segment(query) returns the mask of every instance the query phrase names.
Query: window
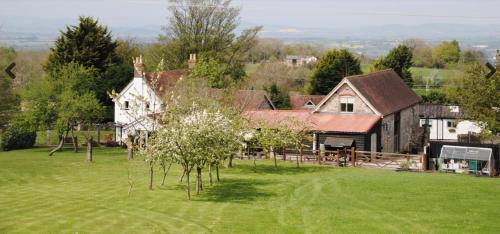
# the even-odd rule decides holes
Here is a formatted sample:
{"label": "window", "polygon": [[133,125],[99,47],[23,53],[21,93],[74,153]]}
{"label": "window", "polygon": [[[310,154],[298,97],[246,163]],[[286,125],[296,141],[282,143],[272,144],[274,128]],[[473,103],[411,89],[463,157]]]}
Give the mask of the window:
{"label": "window", "polygon": [[315,105],[312,101],[308,101],[304,106],[306,108],[314,108],[315,106]]}
{"label": "window", "polygon": [[420,127],[424,127],[422,126],[427,125],[428,127],[432,127],[432,121],[429,119],[420,119]]}
{"label": "window", "polygon": [[125,110],[128,110],[129,108],[129,101],[125,101],[124,104]]}
{"label": "window", "polygon": [[454,121],[447,121],[447,127],[450,128],[456,128],[456,122]]}
{"label": "window", "polygon": [[353,112],[354,98],[352,97],[340,97],[341,108],[341,112],[346,112],[351,113]]}
{"label": "window", "polygon": [[147,102],[146,105],[146,110],[150,110],[150,102]]}

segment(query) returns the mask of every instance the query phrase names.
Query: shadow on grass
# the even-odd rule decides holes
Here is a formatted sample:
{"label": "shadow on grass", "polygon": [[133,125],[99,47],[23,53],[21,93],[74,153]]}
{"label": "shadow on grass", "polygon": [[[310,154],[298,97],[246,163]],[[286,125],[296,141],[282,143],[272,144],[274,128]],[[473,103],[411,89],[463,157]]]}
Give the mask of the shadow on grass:
{"label": "shadow on grass", "polygon": [[280,165],[278,164],[277,170],[274,165],[264,164],[257,164],[255,172],[253,166],[254,165],[244,165],[246,164],[241,165],[237,164],[232,167],[227,169],[229,173],[244,173],[263,174],[267,174],[290,175],[294,175],[308,173],[312,173],[323,172],[333,170],[332,166],[324,165],[321,166],[317,165],[301,165],[298,169],[295,165],[289,164]]}
{"label": "shadow on grass", "polygon": [[239,202],[243,203],[252,201],[272,196],[275,194],[265,191],[258,186],[264,186],[272,183],[263,180],[249,179],[227,179],[223,179],[223,181],[215,183],[213,187],[207,187],[202,193],[199,199],[203,201],[222,202]]}

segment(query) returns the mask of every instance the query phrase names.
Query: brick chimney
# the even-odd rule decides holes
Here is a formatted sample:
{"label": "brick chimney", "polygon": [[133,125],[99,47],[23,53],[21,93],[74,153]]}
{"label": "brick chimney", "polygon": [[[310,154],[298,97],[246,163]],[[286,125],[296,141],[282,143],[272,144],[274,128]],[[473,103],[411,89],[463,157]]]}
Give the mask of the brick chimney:
{"label": "brick chimney", "polygon": [[143,78],[144,76],[144,63],[142,55],[139,56],[141,57],[137,57],[133,59],[134,71],[134,77],[137,78]]}
{"label": "brick chimney", "polygon": [[188,67],[189,69],[193,69],[196,64],[197,60],[196,58],[196,54],[190,54],[189,57],[188,63]]}

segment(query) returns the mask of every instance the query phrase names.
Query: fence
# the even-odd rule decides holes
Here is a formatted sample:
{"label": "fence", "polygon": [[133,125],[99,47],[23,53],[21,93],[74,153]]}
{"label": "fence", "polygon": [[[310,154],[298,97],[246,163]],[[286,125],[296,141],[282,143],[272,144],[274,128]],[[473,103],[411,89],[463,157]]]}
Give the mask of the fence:
{"label": "fence", "polygon": [[[110,124],[95,124],[95,125],[83,127],[74,129],[74,135],[77,141],[77,145],[82,145],[86,144],[85,136],[89,134],[93,137],[93,141],[97,144],[106,144],[110,142],[114,142],[114,126]],[[58,144],[60,139],[56,131],[37,131],[36,145],[43,146],[54,146]],[[73,143],[70,133],[67,137],[64,143],[69,145]]]}
{"label": "fence", "polygon": [[293,149],[278,149],[274,151],[274,157],[272,153],[268,154],[261,149],[263,148],[255,148],[242,153],[240,156],[241,159],[250,159],[254,158],[259,159],[277,157],[277,159],[294,161],[298,161],[302,163],[313,163],[326,165],[359,167],[378,168],[397,170],[401,169],[422,171],[427,163],[425,162],[426,158],[424,155],[414,154],[407,154],[380,152],[362,151],[358,151],[354,148],[348,149],[347,148],[335,150],[321,150],[301,149],[297,150]]}

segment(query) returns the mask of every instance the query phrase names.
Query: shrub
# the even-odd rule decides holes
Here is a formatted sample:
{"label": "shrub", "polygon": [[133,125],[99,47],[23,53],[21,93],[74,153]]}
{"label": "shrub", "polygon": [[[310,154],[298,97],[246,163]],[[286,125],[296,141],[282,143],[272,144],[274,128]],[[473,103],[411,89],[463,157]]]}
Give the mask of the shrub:
{"label": "shrub", "polygon": [[1,148],[5,151],[17,149],[21,149],[30,148],[34,146],[36,138],[36,133],[33,129],[28,123],[22,122],[12,122],[8,127],[3,134],[1,144]]}

